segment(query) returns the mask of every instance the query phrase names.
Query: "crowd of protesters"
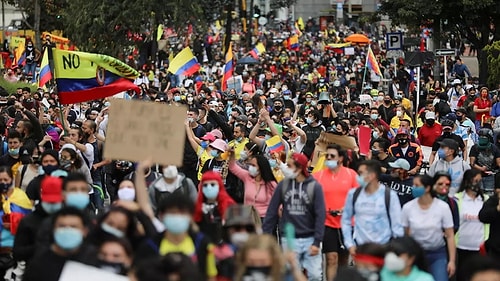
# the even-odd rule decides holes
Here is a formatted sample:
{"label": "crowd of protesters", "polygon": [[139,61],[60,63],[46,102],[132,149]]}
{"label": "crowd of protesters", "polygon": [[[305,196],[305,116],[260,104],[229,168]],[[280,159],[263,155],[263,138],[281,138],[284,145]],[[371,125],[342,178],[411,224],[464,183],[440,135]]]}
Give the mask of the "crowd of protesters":
{"label": "crowd of protesters", "polygon": [[[497,173],[500,163],[500,126],[497,93],[460,74],[470,75],[457,56],[454,75],[448,86],[434,79],[430,65],[416,78],[401,58],[395,66],[383,58],[384,51],[376,43],[371,47],[378,56],[384,77],[379,77],[365,67],[367,46],[354,45],[354,56],[325,46],[330,42],[340,43],[352,30],[330,26],[327,33],[306,33],[301,38],[299,50],[292,50],[265,38],[266,52],[257,64],[237,66],[234,75],[241,74],[241,87],[222,91],[221,81],[224,59],[220,47],[209,46],[201,36],[192,43],[203,69],[191,76],[181,77],[168,73],[168,54],[157,63],[145,64],[135,82],[142,89],[140,94],[131,93],[130,98],[186,108],[183,166],[161,166],[146,159],[138,163],[103,158],[109,110],[113,105],[113,97],[61,107],[56,94],[39,89],[36,93],[24,87],[1,103],[0,189],[3,209],[0,243],[0,274],[7,280],[59,280],[67,261],[74,261],[135,280],[383,280],[498,280],[500,276],[500,187]],[[248,50],[235,43],[235,57],[242,57]],[[364,140],[359,136],[367,127],[369,133]]]}

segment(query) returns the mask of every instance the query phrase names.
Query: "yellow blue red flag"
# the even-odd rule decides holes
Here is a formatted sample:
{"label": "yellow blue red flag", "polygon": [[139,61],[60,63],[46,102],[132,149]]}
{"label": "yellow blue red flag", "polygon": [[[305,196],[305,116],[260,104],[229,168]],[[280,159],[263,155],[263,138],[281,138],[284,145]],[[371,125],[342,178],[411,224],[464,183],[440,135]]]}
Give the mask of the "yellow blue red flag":
{"label": "yellow blue red flag", "polygon": [[108,97],[123,91],[132,90],[139,92],[139,88],[132,81],[139,75],[136,70],[119,60],[106,55],[62,50],[53,48],[54,74],[58,90],[60,102],[64,104],[76,103]]}
{"label": "yellow blue red flag", "polygon": [[169,66],[168,71],[174,74],[179,75],[186,75],[188,76],[193,74],[200,69],[200,65],[189,47],[186,47],[180,52],[175,56],[173,60],[169,62]]}
{"label": "yellow blue red flag", "polygon": [[367,58],[366,59],[366,67],[367,67],[375,72],[378,76],[382,77],[382,74],[375,56],[372,50],[371,51],[371,47],[369,47],[368,50]]}
{"label": "yellow blue red flag", "polygon": [[282,142],[281,138],[277,135],[276,135],[265,141],[267,146],[268,146],[270,152],[272,153],[276,152],[280,152],[284,150],[285,148],[284,144]]}
{"label": "yellow blue red flag", "polygon": [[52,79],[52,74],[50,68],[48,56],[49,49],[47,48],[44,52],[40,66],[39,77],[39,87],[44,87],[46,83]]}
{"label": "yellow blue red flag", "polygon": [[228,50],[225,56],[225,60],[226,64],[225,64],[222,82],[222,89],[224,92],[227,88],[227,82],[229,78],[233,76],[234,62],[233,58],[232,43],[230,43]]}
{"label": "yellow blue red flag", "polygon": [[262,43],[258,43],[249,53],[253,58],[258,59],[261,54],[266,52],[266,48],[265,47]]}

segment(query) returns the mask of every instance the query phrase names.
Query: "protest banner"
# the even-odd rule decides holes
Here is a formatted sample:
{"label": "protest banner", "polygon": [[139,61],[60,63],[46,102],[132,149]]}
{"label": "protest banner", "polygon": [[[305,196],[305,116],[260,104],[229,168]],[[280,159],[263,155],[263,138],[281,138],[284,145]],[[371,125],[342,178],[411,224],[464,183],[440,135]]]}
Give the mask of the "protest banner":
{"label": "protest banner", "polygon": [[317,140],[315,149],[311,161],[311,167],[314,167],[316,171],[317,168],[321,169],[321,167],[316,167],[317,163],[321,166],[323,161],[318,162],[322,156],[324,159],[324,154],[326,151],[326,147],[330,144],[336,144],[340,145],[343,149],[355,149],[357,146],[354,137],[350,136],[346,136],[334,134],[333,133],[321,132],[320,136]]}
{"label": "protest banner", "polygon": [[89,280],[96,281],[125,281],[129,280],[126,276],[122,276],[109,271],[80,263],[72,261],[67,261],[64,265],[59,281],[85,281]]}
{"label": "protest banner", "polygon": [[185,133],[184,124],[186,117],[187,108],[183,106],[167,106],[162,104],[120,99],[113,99],[109,111],[108,129],[106,135],[106,144],[104,148],[104,156],[106,159],[123,160],[137,162],[151,157],[154,163],[165,165],[171,165],[182,166],[182,162],[184,153]]}

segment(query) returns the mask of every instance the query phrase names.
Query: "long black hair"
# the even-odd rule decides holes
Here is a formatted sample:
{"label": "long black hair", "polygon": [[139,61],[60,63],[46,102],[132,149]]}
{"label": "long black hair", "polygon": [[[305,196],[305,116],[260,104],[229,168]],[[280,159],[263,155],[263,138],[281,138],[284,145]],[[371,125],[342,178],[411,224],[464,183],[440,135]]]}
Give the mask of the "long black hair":
{"label": "long black hair", "polygon": [[392,252],[397,255],[406,254],[411,257],[414,257],[414,261],[413,265],[418,267],[420,270],[428,272],[427,263],[425,257],[424,250],[415,239],[409,236],[395,238],[389,242],[387,249],[388,252]]}
{"label": "long black hair", "polygon": [[[466,171],[465,172],[463,176],[463,179],[460,185],[458,192],[463,192],[467,190],[471,190],[473,185],[472,182],[474,178],[478,175],[481,175],[482,173],[481,171],[475,168],[473,168]],[[478,197],[479,195],[484,202],[484,192],[482,186],[477,191],[477,195]]]}
{"label": "long black hair", "polygon": [[254,155],[250,157],[256,158],[257,164],[260,170],[260,174],[262,179],[266,184],[270,182],[276,182],[276,180],[273,173],[268,160],[267,158],[261,155]]}
{"label": "long black hair", "polygon": [[432,177],[427,174],[423,174],[425,175],[418,175],[414,177],[417,178],[418,178],[426,190],[429,186],[430,188],[430,193],[433,198],[438,196],[437,195],[437,194],[433,187],[435,182],[435,181]]}

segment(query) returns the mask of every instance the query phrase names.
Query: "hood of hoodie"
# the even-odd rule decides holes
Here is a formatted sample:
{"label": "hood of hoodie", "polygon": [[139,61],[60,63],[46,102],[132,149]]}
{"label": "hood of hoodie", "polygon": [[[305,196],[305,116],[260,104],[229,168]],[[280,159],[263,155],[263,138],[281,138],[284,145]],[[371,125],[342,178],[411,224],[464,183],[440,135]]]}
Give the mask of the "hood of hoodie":
{"label": "hood of hoodie", "polygon": [[184,174],[179,172],[176,179],[172,184],[168,184],[162,176],[157,182],[153,183],[153,188],[154,188],[161,192],[168,192],[172,193],[173,192],[182,186],[182,182],[185,178]]}

